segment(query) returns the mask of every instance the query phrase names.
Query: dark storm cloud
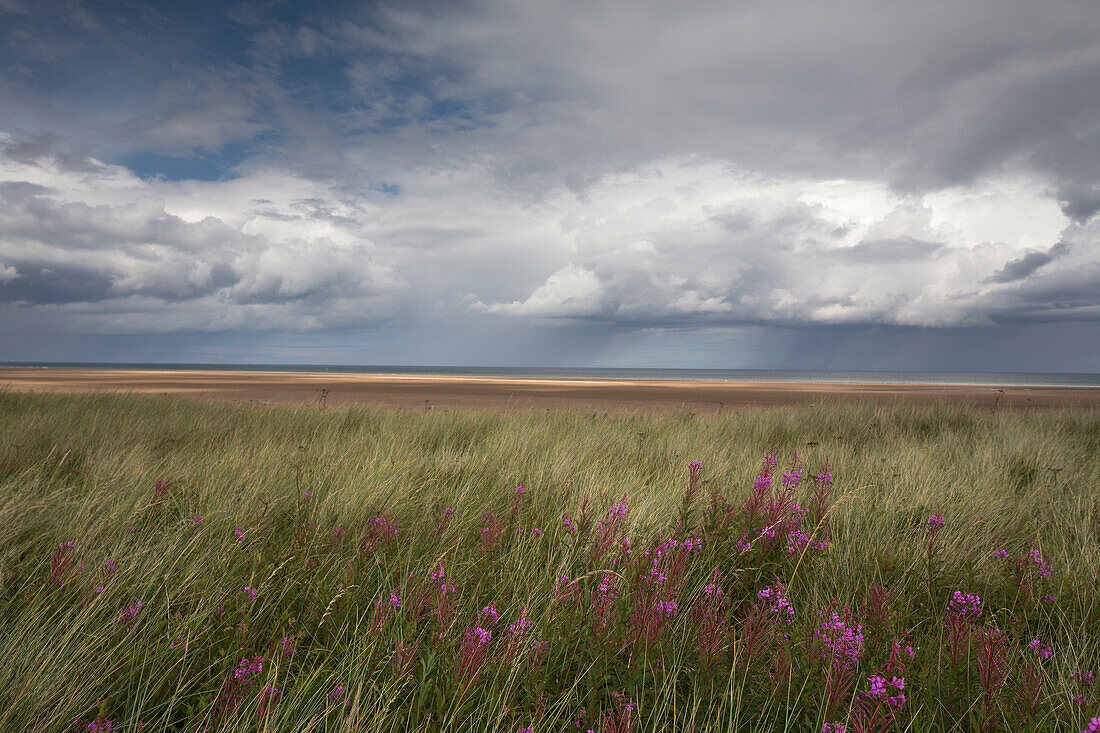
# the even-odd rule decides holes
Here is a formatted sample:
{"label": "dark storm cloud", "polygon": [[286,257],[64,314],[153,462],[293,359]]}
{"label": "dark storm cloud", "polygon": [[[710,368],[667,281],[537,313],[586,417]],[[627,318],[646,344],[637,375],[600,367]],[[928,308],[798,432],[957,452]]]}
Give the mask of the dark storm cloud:
{"label": "dark storm cloud", "polygon": [[49,267],[19,262],[14,269],[19,275],[5,281],[0,281],[0,302],[13,302],[42,305],[87,301],[100,301],[110,297],[111,281],[110,276],[95,270],[66,266]]}
{"label": "dark storm cloud", "polygon": [[1024,279],[1040,268],[1049,263],[1057,257],[1068,252],[1070,246],[1062,241],[1046,252],[1031,252],[1020,258],[1007,263],[1002,269],[997,272],[989,279],[993,282],[1004,283],[1012,282]]}
{"label": "dark storm cloud", "polygon": [[[404,97],[430,104],[473,105],[497,142],[520,130],[529,143],[522,158],[507,161],[511,175],[602,175],[598,168],[675,153],[708,153],[737,160],[757,170],[862,176],[886,174],[894,184],[911,190],[967,181],[1018,159],[1056,176],[1068,197],[1074,185],[1095,180],[1098,101],[1097,11],[1079,2],[1040,7],[1026,3],[797,3],[763,6],[693,3],[668,8],[646,3],[567,4],[548,8],[487,1],[431,13],[381,8],[360,20],[319,26],[319,35],[368,70],[372,84],[360,94],[366,108],[380,112]],[[415,94],[394,94],[395,79],[415,82]],[[493,112],[489,100],[506,98],[505,108]],[[574,153],[561,161],[562,146],[568,144]]]}

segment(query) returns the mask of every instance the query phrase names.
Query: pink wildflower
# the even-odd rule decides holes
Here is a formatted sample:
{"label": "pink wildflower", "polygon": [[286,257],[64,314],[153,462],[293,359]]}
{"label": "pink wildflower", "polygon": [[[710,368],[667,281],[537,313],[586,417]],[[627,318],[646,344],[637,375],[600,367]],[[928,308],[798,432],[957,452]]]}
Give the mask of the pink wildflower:
{"label": "pink wildflower", "polygon": [[480,675],[481,669],[488,657],[488,648],[492,635],[490,631],[477,627],[466,631],[456,659],[454,668],[461,684],[465,686],[473,684]]}
{"label": "pink wildflower", "polygon": [[481,546],[477,549],[482,552],[489,552],[497,545],[504,532],[503,526],[494,513],[487,513],[482,516],[485,524],[480,533],[481,541]]}
{"label": "pink wildflower", "polygon": [[853,666],[857,663],[864,650],[864,641],[863,626],[859,624],[851,624],[834,610],[829,617],[822,620],[815,634],[821,640],[827,651],[821,656],[827,656],[831,661]]}
{"label": "pink wildflower", "polygon": [[119,625],[128,629],[133,623],[139,611],[143,606],[142,601],[138,601],[120,612],[118,620]]}
{"label": "pink wildflower", "polygon": [[776,616],[776,620],[782,621],[789,625],[793,622],[794,610],[786,596],[786,587],[781,583],[778,582],[758,592],[758,599],[763,602],[769,611]]}
{"label": "pink wildflower", "polygon": [[526,606],[521,606],[516,622],[509,625],[509,632],[511,635],[524,634],[528,632],[531,626],[531,622],[529,618]]}
{"label": "pink wildflower", "polygon": [[245,686],[250,685],[252,676],[262,671],[264,662],[264,658],[257,654],[252,659],[242,659],[238,666],[234,671],[233,676],[234,680]]}
{"label": "pink wildflower", "polygon": [[976,593],[965,593],[955,590],[949,603],[949,611],[963,618],[976,619],[980,616],[981,610],[981,598]]}
{"label": "pink wildflower", "polygon": [[1035,651],[1043,659],[1049,659],[1053,654],[1052,648],[1048,645],[1043,645],[1039,639],[1036,639],[1029,643],[1029,648]]}
{"label": "pink wildflower", "polygon": [[665,601],[658,601],[656,605],[656,611],[658,615],[666,617],[673,617],[677,615],[677,604],[675,600],[669,600]]}

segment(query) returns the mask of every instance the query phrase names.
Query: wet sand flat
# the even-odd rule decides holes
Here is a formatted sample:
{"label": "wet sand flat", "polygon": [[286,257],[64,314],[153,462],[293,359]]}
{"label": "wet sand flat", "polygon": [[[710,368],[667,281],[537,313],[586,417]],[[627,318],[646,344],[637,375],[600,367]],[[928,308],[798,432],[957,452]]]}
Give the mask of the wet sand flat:
{"label": "wet sand flat", "polygon": [[35,368],[0,367],[0,389],[53,392],[121,392],[188,396],[201,399],[261,403],[363,404],[389,408],[522,410],[578,408],[611,411],[691,410],[700,411],[856,399],[885,403],[904,401],[968,403],[975,406],[1015,408],[1090,407],[1100,406],[1100,387],[934,385],[867,383],[752,382],[537,378],[302,372]]}

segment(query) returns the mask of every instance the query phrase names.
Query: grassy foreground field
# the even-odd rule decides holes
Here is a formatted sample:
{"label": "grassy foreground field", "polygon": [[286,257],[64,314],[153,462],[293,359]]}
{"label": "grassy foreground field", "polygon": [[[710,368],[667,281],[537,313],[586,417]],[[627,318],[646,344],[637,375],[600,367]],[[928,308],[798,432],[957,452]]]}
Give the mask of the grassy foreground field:
{"label": "grassy foreground field", "polygon": [[365,409],[263,408],[128,396],[38,396],[0,392],[0,730],[558,731],[755,730],[1083,730],[1099,714],[1100,608],[1100,414],[1096,411],[980,412],[967,408],[845,404],[733,412],[715,416],[376,412]]}

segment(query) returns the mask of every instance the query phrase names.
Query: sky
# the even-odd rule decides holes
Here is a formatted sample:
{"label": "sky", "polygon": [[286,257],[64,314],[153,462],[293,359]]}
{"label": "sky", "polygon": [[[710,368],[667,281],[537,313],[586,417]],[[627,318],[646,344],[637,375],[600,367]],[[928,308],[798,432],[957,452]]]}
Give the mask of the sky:
{"label": "sky", "polygon": [[1090,1],[668,2],[600,0],[545,2],[172,2],[0,0],[0,361],[341,364],[1100,372],[1100,4]]}

